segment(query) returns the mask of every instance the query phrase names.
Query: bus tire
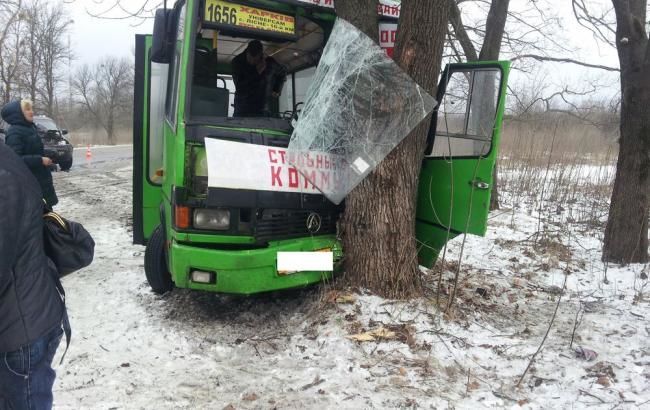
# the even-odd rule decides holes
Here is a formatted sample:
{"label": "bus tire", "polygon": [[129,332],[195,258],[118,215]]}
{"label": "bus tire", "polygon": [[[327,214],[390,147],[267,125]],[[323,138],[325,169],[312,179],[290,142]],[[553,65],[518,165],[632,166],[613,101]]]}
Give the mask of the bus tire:
{"label": "bus tire", "polygon": [[162,228],[159,224],[154,230],[146,246],[144,262],[145,272],[147,280],[153,291],[158,294],[163,294],[173,289],[174,285],[169,271],[167,265],[165,250],[165,240]]}

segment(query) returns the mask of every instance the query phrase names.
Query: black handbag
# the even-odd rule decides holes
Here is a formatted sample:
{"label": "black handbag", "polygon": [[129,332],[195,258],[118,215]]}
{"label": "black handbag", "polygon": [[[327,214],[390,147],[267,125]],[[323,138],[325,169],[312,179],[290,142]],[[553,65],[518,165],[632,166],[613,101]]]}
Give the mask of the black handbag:
{"label": "black handbag", "polygon": [[43,215],[44,221],[44,241],[45,253],[55,263],[60,278],[66,275],[90,265],[93,259],[95,243],[93,239],[86,229],[79,223],[67,220],[51,210],[46,208]]}

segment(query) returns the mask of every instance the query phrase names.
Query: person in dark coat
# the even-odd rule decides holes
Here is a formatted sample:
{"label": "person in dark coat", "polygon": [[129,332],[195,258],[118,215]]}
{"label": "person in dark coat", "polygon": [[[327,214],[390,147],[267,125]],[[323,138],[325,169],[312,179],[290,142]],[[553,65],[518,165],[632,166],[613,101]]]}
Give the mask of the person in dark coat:
{"label": "person in dark coat", "polygon": [[237,56],[232,61],[232,77],[235,85],[234,116],[239,117],[269,116],[269,100],[279,97],[286,78],[286,69],[270,57],[265,56],[262,43],[257,40],[253,40],[248,45],[245,51]]}
{"label": "person in dark coat", "polygon": [[42,196],[51,208],[59,202],[56,194],[50,169],[49,168],[52,164],[52,160],[44,156],[44,146],[42,141],[33,122],[33,115],[32,102],[29,100],[16,100],[7,104],[2,108],[1,115],[4,121],[10,125],[5,136],[5,144],[15,151],[19,155],[36,178],[42,190]]}
{"label": "person in dark coat", "polygon": [[64,332],[69,342],[70,330],[65,307],[64,294],[55,266],[45,253],[43,235],[43,201],[39,184],[22,159],[6,146],[0,142],[0,232],[0,409],[51,409],[53,401],[52,388],[56,375],[51,364]]}

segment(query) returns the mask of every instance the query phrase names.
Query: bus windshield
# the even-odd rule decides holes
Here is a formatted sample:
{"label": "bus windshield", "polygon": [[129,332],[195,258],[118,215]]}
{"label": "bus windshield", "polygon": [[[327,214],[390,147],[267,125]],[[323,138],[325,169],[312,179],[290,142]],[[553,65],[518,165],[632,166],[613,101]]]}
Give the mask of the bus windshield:
{"label": "bus windshield", "polygon": [[231,28],[219,29],[214,25],[205,23],[202,18],[198,26],[195,44],[189,106],[190,117],[194,120],[212,122],[227,118],[279,118],[289,120],[295,116],[303,101],[324,47],[325,35],[323,28],[309,19],[299,16],[295,20],[295,34],[286,39],[269,36],[258,36]]}

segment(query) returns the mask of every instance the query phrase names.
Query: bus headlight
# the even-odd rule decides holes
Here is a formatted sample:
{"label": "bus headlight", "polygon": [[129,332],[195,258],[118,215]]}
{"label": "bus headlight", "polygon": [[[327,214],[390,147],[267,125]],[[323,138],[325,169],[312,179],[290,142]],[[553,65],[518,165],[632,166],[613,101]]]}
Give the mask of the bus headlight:
{"label": "bus headlight", "polygon": [[222,209],[196,209],[194,212],[194,228],[209,230],[227,230],[230,226],[230,211]]}

